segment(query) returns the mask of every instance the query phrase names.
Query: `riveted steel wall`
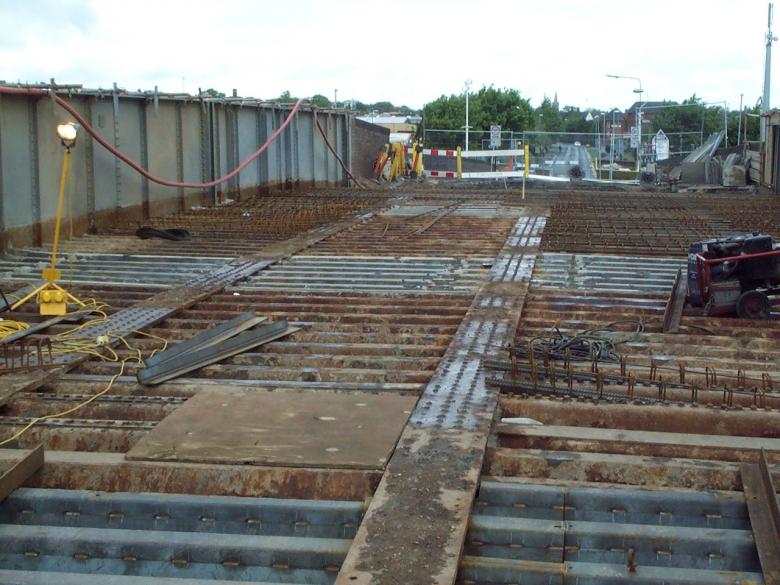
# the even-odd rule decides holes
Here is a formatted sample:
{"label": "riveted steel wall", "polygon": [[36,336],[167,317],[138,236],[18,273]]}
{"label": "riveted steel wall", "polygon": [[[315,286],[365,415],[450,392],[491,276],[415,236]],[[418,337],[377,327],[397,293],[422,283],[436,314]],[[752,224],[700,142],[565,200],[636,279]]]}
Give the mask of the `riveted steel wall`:
{"label": "riveted steel wall", "polygon": [[[233,100],[209,100],[144,93],[131,94],[112,91],[82,91],[70,96],[59,94],[73,105],[107,141],[157,176],[180,181],[201,182],[227,173],[249,155],[283,123],[290,108],[255,102],[246,103]],[[346,185],[346,176],[328,151],[325,142],[316,127],[313,112],[304,107],[275,143],[235,178],[212,189],[201,190],[165,187],[145,179],[82,132],[73,150],[68,206],[76,234],[98,230],[119,222],[141,222],[146,218],[228,198],[236,199],[272,189],[319,185]],[[4,246],[38,244],[49,239],[56,208],[56,197],[62,161],[62,148],[56,135],[56,125],[69,120],[69,115],[46,96],[0,95],[0,243]],[[323,112],[317,116],[331,143],[345,160],[350,160],[348,133],[351,127],[348,114]]]}

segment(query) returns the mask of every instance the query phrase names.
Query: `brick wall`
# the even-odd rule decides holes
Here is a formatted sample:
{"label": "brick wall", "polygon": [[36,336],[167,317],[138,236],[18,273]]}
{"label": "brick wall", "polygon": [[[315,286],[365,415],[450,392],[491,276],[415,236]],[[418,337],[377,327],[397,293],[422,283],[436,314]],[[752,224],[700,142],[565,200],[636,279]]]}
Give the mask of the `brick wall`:
{"label": "brick wall", "polygon": [[350,166],[352,171],[357,177],[373,178],[373,168],[378,154],[382,148],[389,140],[390,130],[352,117],[351,121],[352,143],[352,152]]}

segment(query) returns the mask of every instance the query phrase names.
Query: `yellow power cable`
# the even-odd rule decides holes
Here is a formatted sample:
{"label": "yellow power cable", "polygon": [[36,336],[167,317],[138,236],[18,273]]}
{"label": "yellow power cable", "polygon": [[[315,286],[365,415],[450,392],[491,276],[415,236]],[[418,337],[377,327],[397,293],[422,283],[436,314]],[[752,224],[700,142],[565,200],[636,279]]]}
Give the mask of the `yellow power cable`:
{"label": "yellow power cable", "polygon": [[[121,360],[120,371],[112,377],[105,388],[84,401],[64,411],[34,418],[27,425],[5,440],[0,441],[0,448],[20,437],[39,422],[69,415],[88,405],[108,392],[116,381],[124,372],[127,361],[134,360],[142,364],[143,358],[140,349],[132,347],[123,336],[116,337],[130,350],[138,354]],[[103,361],[120,362],[117,353],[107,344],[100,346],[95,342],[90,346],[85,342],[81,344],[74,343],[64,350],[57,349],[52,351],[59,353],[79,352],[94,355]],[[154,350],[151,355],[166,349],[168,343],[165,339],[155,335],[135,330],[131,333],[155,339],[163,342],[163,346]],[[108,351],[113,355],[107,357],[93,348],[97,346]]]}
{"label": "yellow power cable", "polygon": [[89,404],[109,391],[117,378],[121,376],[124,372],[125,365],[129,358],[121,361],[120,371],[112,377],[106,388],[92,396],[88,399],[77,405],[61,412],[37,417],[32,420],[24,427],[7,439],[0,441],[0,447],[1,447],[17,439],[38,423],[42,421],[65,416],[78,410]]}
{"label": "yellow power cable", "polygon": [[0,340],[4,339],[9,336],[15,333],[26,330],[30,327],[27,323],[11,320],[0,320]]}

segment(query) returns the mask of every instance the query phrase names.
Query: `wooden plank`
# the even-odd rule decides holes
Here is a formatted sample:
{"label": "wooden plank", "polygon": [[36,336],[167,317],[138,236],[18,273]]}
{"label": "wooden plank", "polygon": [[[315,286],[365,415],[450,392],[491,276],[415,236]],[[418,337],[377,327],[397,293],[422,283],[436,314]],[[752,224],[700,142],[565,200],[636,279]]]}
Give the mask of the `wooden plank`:
{"label": "wooden plank", "polygon": [[780,517],[775,490],[768,472],[765,460],[762,453],[760,464],[753,464],[743,463],[740,468],[745,498],[747,505],[755,542],[764,576],[765,585],[780,585],[780,526],[777,522]]}
{"label": "wooden plank", "polygon": [[417,400],[416,396],[347,393],[318,391],[279,392],[240,388],[203,390],[169,415],[127,453],[127,460],[168,461],[219,464],[238,464],[382,470]]}
{"label": "wooden plank", "polygon": [[19,487],[43,465],[44,459],[44,452],[43,445],[38,445],[14,464],[0,476],[0,502],[6,498],[9,494]]}
{"label": "wooden plank", "polygon": [[687,279],[682,278],[682,269],[678,269],[668,302],[665,309],[663,323],[663,333],[676,333],[679,329],[687,293]]}

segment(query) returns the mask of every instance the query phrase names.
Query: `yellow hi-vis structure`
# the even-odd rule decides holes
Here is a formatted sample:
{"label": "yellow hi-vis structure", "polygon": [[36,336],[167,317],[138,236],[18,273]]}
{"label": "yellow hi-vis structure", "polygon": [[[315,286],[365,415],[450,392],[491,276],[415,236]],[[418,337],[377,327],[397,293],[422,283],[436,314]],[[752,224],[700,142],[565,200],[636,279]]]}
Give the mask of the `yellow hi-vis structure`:
{"label": "yellow hi-vis structure", "polygon": [[456,170],[456,174],[458,180],[462,179],[462,151],[461,146],[457,147]]}
{"label": "yellow hi-vis structure", "polygon": [[525,195],[526,183],[529,175],[530,159],[529,147],[526,143],[523,148],[524,162],[524,167],[522,189],[522,199],[525,199]]}
{"label": "yellow hi-vis structure", "polygon": [[422,177],[424,173],[423,162],[423,146],[422,141],[414,142],[413,149],[413,153],[412,163],[410,171],[410,175],[413,177]]}
{"label": "yellow hi-vis structure", "polygon": [[63,208],[64,194],[69,167],[70,153],[70,147],[65,147],[59,190],[54,235],[51,254],[50,267],[42,269],[42,278],[46,281],[40,286],[14,304],[10,309],[15,310],[37,295],[40,315],[49,316],[60,316],[66,314],[68,300],[83,307],[84,303],[69,293],[55,282],[61,277],[61,272],[56,269],[56,260],[58,249]]}
{"label": "yellow hi-vis structure", "polygon": [[406,174],[406,170],[405,149],[403,144],[397,143],[391,144],[392,162],[388,178],[388,181],[392,181]]}

